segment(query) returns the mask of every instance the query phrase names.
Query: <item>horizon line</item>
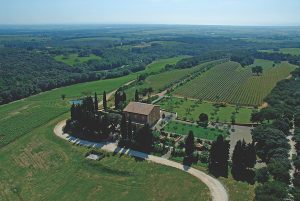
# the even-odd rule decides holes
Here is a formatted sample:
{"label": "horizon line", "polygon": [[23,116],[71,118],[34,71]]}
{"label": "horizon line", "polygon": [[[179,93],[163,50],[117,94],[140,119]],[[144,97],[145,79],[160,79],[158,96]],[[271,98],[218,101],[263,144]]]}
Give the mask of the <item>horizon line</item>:
{"label": "horizon line", "polygon": [[246,25],[236,24],[238,25],[230,24],[183,24],[177,23],[179,24],[173,23],[31,23],[33,24],[27,23],[9,23],[1,24],[0,22],[0,27],[3,26],[102,26],[100,25],[105,26],[109,25],[114,26],[118,26],[122,25],[122,26],[126,25],[128,26],[132,25],[139,26],[208,26],[215,27],[219,26],[230,27],[300,27],[300,23],[299,25],[267,25],[269,24],[263,25]]}

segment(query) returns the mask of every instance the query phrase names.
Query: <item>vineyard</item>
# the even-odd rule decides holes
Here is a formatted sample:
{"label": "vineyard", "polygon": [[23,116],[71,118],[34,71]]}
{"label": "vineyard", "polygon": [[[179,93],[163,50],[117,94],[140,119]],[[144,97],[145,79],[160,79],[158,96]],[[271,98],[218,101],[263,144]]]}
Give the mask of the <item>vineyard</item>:
{"label": "vineyard", "polygon": [[199,65],[192,68],[182,69],[178,69],[170,71],[168,71],[158,74],[150,76],[145,80],[146,84],[147,84],[157,91],[165,89],[186,78],[205,69],[215,65],[222,61],[215,61],[213,62],[207,62]]}
{"label": "vineyard", "polygon": [[242,68],[238,63],[232,62],[225,62],[227,63],[220,64],[194,79],[183,86],[176,89],[173,95],[217,102],[223,102],[242,105],[253,106],[257,106],[262,104],[264,99],[275,86],[277,82],[288,77],[289,75],[296,67],[286,62],[283,62],[272,67],[266,67],[262,65],[264,69],[263,74],[259,76],[252,74],[250,67]]}

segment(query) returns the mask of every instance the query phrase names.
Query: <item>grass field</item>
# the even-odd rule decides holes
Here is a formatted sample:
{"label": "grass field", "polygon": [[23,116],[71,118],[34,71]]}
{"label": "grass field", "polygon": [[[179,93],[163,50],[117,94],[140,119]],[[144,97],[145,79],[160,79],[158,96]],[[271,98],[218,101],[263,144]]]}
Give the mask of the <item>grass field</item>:
{"label": "grass field", "polygon": [[79,57],[78,54],[71,54],[67,56],[61,55],[56,56],[53,58],[57,61],[62,62],[68,65],[73,66],[76,64],[83,63],[85,63],[91,60],[99,60],[97,61],[101,60],[101,57],[97,56],[93,54],[90,55],[86,57]]}
{"label": "grass field", "polygon": [[279,51],[269,50],[260,50],[260,52],[273,53],[278,53],[289,54],[299,56],[300,54],[300,48],[283,48],[279,49]]}
{"label": "grass field", "polygon": [[256,61],[256,65],[262,65],[265,70],[262,75],[258,76],[252,74],[250,67],[243,68],[237,63],[233,62],[229,62],[218,65],[179,88],[173,94],[180,96],[206,100],[216,102],[224,102],[234,104],[253,106],[258,106],[262,104],[264,99],[271,91],[275,86],[277,82],[288,77],[289,74],[297,67],[286,62],[283,62],[271,68],[267,66],[270,63],[261,61]]}
{"label": "grass field", "polygon": [[236,123],[245,124],[251,123],[250,119],[253,108],[241,107],[237,110],[235,106],[228,105],[225,107],[221,107],[217,110],[213,103],[205,102],[201,102],[194,100],[179,98],[173,97],[165,98],[160,101],[156,104],[160,105],[162,109],[171,112],[175,112],[178,114],[178,118],[182,120],[186,120],[194,122],[198,120],[200,113],[204,113],[208,115],[210,121],[214,121],[218,120],[220,122],[231,122],[231,117],[233,112],[237,112],[236,115]]}
{"label": "grass field", "polygon": [[187,124],[182,123],[174,121],[169,122],[164,128],[165,131],[178,134],[181,135],[186,135],[190,132],[188,131],[192,131],[195,137],[207,140],[216,140],[219,135],[223,135],[225,138],[229,135],[228,134],[226,131],[213,128],[203,128],[195,125]]}
{"label": "grass field", "polygon": [[[134,79],[136,76],[129,75],[124,77],[113,79],[104,80],[74,85],[67,87],[57,89],[39,94],[20,101],[14,102],[6,105],[0,106],[0,148],[19,137],[30,132],[31,130],[44,124],[60,115],[69,111],[69,100],[78,98],[96,92],[100,93],[99,98],[101,98],[103,90],[109,92],[115,89],[129,81]],[[61,94],[66,94],[66,100],[61,100]]]}
{"label": "grass field", "polygon": [[33,130],[28,134],[16,141],[2,148],[0,154],[0,196],[1,200],[29,200],[34,201],[47,200],[52,201],[67,200],[140,200],[141,196],[145,200],[200,200],[210,200],[208,188],[196,178],[184,172],[171,168],[144,161],[137,161],[133,158],[111,154],[98,162],[86,160],[84,156],[88,149],[72,145],[56,137],[53,133],[53,127],[62,118],[60,117]]}

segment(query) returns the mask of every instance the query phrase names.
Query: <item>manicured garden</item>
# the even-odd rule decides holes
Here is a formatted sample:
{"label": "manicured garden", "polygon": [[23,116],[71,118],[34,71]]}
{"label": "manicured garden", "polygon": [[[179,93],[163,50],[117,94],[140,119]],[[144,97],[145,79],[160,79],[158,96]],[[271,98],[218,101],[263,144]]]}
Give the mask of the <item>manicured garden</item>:
{"label": "manicured garden", "polygon": [[210,121],[232,123],[232,117],[234,112],[235,116],[235,123],[243,124],[247,124],[251,123],[250,119],[252,111],[256,109],[248,107],[239,107],[230,105],[226,105],[221,107],[216,107],[216,105],[212,103],[201,101],[187,99],[174,97],[173,96],[169,97],[163,99],[157,103],[163,109],[167,111],[177,113],[180,120],[195,122],[198,121],[200,113],[204,113],[208,115]]}
{"label": "manicured garden", "polygon": [[192,131],[195,137],[208,140],[216,140],[216,139],[219,135],[223,135],[225,138],[229,135],[228,131],[223,130],[214,128],[204,128],[197,125],[187,124],[179,122],[173,121],[169,123],[164,127],[164,131],[181,135],[186,135],[190,132],[188,131]]}

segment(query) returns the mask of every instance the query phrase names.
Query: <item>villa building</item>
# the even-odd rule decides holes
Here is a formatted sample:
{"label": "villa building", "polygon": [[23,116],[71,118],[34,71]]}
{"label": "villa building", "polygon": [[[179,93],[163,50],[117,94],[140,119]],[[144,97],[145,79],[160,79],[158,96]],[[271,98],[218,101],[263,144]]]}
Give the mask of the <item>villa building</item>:
{"label": "villa building", "polygon": [[125,108],[123,111],[126,117],[126,119],[131,119],[132,123],[139,124],[148,124],[149,126],[153,126],[160,118],[160,106],[149,104],[137,102],[130,102]]}

